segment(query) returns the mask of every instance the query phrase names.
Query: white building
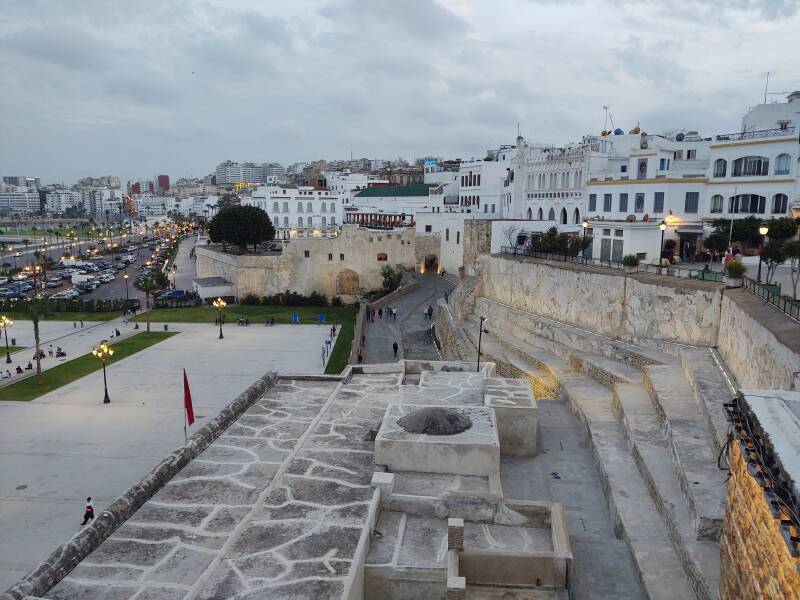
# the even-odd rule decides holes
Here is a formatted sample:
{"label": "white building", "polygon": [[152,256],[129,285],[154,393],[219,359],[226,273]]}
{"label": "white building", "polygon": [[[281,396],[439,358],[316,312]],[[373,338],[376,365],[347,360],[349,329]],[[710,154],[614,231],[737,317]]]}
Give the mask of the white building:
{"label": "white building", "polygon": [[167,214],[176,210],[177,203],[175,196],[162,196],[148,192],[133,196],[137,215],[141,217],[155,217],[166,216]]}
{"label": "white building", "polygon": [[388,185],[388,180],[382,178],[378,175],[363,173],[355,173],[348,171],[327,171],[323,172],[327,185],[327,189],[337,197],[341,205],[345,208],[352,203],[353,196],[359,192],[366,189],[371,186],[382,185]]}
{"label": "white building", "polygon": [[45,211],[52,214],[62,214],[69,210],[85,210],[82,204],[82,200],[81,193],[73,190],[53,190],[47,192],[45,196]]}
{"label": "white building", "polygon": [[433,203],[429,190],[438,187],[434,184],[412,184],[399,186],[380,186],[370,187],[355,194],[345,214],[345,222],[350,223],[378,226],[389,226],[412,225],[416,213],[428,213],[433,211]]}
{"label": "white building", "polygon": [[239,163],[228,160],[216,166],[216,184],[222,186],[230,186],[239,183],[262,184],[276,181],[285,174],[285,170],[279,163],[257,163],[249,162]]}
{"label": "white building", "polygon": [[459,211],[466,213],[480,213],[483,218],[500,217],[503,213],[505,186],[505,181],[508,176],[514,150],[513,146],[503,146],[498,150],[490,151],[485,159],[473,159],[460,162],[458,183]]}
{"label": "white building", "polygon": [[35,189],[25,188],[17,188],[17,191],[8,191],[0,192],[0,212],[21,213],[36,213],[41,211],[39,193]]}
{"label": "white building", "polygon": [[261,186],[255,189],[250,196],[242,197],[242,205],[256,206],[267,212],[276,230],[276,239],[288,239],[292,237],[301,237],[336,236],[342,221],[342,207],[336,196],[328,190],[319,190],[309,186],[287,185]]}

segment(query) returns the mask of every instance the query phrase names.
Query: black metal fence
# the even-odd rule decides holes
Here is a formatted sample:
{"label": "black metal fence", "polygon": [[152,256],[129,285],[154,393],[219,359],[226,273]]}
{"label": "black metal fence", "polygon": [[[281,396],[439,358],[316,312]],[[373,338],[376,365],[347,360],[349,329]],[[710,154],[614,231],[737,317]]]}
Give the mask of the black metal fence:
{"label": "black metal fence", "polygon": [[768,303],[774,306],[796,321],[800,321],[800,302],[792,300],[781,295],[779,291],[777,293],[774,287],[761,284],[754,280],[748,277],[743,277],[743,287]]}
{"label": "black metal fence", "polygon": [[554,253],[546,253],[534,251],[528,248],[504,246],[500,249],[503,254],[525,256],[547,260],[576,264],[609,268],[620,270],[627,270],[635,272],[718,282],[723,282],[723,273],[705,268],[701,269],[673,265],[663,266],[641,263],[635,267],[626,267],[622,262],[581,256],[573,256]]}

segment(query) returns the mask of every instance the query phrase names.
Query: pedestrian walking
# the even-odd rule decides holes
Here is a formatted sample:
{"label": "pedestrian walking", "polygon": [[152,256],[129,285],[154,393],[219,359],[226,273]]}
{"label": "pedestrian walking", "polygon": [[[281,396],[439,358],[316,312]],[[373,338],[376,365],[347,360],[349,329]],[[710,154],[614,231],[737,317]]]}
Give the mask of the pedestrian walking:
{"label": "pedestrian walking", "polygon": [[396,359],[398,354],[398,351],[399,347],[397,342],[395,341],[392,346],[394,354],[394,358]]}
{"label": "pedestrian walking", "polygon": [[325,366],[326,350],[325,345],[323,345],[321,349],[321,356],[322,364],[323,368]]}
{"label": "pedestrian walking", "polygon": [[87,524],[90,521],[94,519],[94,504],[91,497],[87,497],[86,502],[83,522],[80,524],[83,526]]}
{"label": "pedestrian walking", "polygon": [[54,354],[53,348],[52,344],[50,344],[48,350],[48,355],[53,358]]}
{"label": "pedestrian walking", "polygon": [[398,309],[394,308],[392,310],[392,316],[394,321],[398,320],[397,319],[397,310]]}
{"label": "pedestrian walking", "polygon": [[379,319],[382,319],[383,312],[383,308],[382,307],[378,309],[378,315]]}
{"label": "pedestrian walking", "polygon": [[359,364],[362,363],[363,360],[363,356],[361,348],[357,349],[357,360]]}
{"label": "pedestrian walking", "polygon": [[84,321],[82,320],[80,320],[80,327],[83,328],[84,328]]}
{"label": "pedestrian walking", "polygon": [[361,345],[362,347],[365,346],[365,336],[363,333],[361,336]]}
{"label": "pedestrian walking", "polygon": [[73,328],[77,328],[77,323],[75,322],[73,322]]}

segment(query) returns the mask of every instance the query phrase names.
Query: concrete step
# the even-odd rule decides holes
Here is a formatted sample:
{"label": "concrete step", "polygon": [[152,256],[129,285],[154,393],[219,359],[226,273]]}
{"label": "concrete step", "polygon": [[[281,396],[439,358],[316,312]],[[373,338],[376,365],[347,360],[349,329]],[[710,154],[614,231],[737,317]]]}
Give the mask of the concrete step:
{"label": "concrete step", "polygon": [[663,365],[644,367],[644,383],[669,445],[673,458],[673,465],[690,513],[693,519],[698,540],[719,540],[723,524],[726,489],[724,473],[717,465],[718,452],[706,425],[706,420],[696,402],[681,365]]}
{"label": "concrete step", "polygon": [[628,445],[642,477],[648,487],[651,496],[666,525],[675,552],[680,558],[697,597],[704,600],[710,600],[718,596],[720,565],[720,547],[718,542],[697,540],[693,520],[688,510],[681,487],[674,472],[671,452],[662,434],[660,420],[644,387],[640,384],[619,384],[615,387],[613,399],[615,411],[622,424]]}
{"label": "concrete step", "polygon": [[712,433],[716,449],[718,453],[725,444],[730,428],[729,422],[723,404],[735,398],[734,382],[731,375],[725,370],[720,358],[716,354],[714,350],[710,349],[690,349],[682,352],[682,364],[685,376],[693,393],[697,404],[705,419],[707,429]]}
{"label": "concrete step", "polygon": [[559,380],[565,398],[585,427],[618,536],[625,540],[633,557],[641,581],[649,600],[655,600],[697,597],[681,561],[674,549],[670,535],[645,482],[627,445],[624,432],[613,411],[613,393],[587,376],[573,371],[559,374]]}
{"label": "concrete step", "polygon": [[583,352],[575,352],[570,355],[570,365],[574,369],[584,373],[610,389],[617,383],[629,383],[641,381],[642,374],[641,370],[634,368],[625,363],[599,355]]}

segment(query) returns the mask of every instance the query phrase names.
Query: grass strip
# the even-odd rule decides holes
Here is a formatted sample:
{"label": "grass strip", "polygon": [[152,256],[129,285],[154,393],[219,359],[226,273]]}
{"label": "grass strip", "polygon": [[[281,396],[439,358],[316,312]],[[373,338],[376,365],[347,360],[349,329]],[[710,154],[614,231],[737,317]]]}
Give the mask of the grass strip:
{"label": "grass strip", "polygon": [[342,320],[337,338],[325,369],[325,374],[340,374],[347,365],[351,351],[354,337],[354,331],[357,311],[353,311],[347,318]]}
{"label": "grass strip", "polygon": [[[122,316],[122,311],[92,312],[73,312],[67,311],[65,312],[53,312],[41,320],[50,321],[66,321],[79,322],[80,320],[92,322],[102,322],[111,320],[118,317]],[[31,320],[24,313],[8,312],[7,314],[12,320],[27,321]]]}
{"label": "grass strip", "polygon": [[[300,324],[317,324],[320,313],[325,315],[327,325],[343,323],[347,319],[354,321],[358,309],[352,306],[340,307],[305,307],[230,305],[224,309],[225,320],[227,324],[234,324],[241,317],[248,318],[252,326],[264,326],[266,317],[273,317],[275,324],[292,324],[291,317],[294,312],[300,316]],[[150,322],[195,323],[214,323],[218,316],[218,310],[209,306],[173,308],[161,308],[152,310],[148,313]],[[140,322],[148,321],[148,314],[140,314],[134,320]]]}
{"label": "grass strip", "polygon": [[[89,353],[42,372],[43,384],[37,384],[35,375],[8,386],[0,389],[0,400],[29,401],[59,388],[102,368],[101,361]],[[114,351],[113,356],[107,362],[107,366],[113,364],[123,359],[171,337],[178,332],[142,332],[111,346]]]}

